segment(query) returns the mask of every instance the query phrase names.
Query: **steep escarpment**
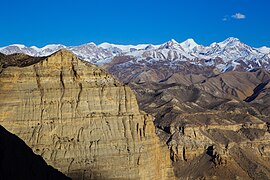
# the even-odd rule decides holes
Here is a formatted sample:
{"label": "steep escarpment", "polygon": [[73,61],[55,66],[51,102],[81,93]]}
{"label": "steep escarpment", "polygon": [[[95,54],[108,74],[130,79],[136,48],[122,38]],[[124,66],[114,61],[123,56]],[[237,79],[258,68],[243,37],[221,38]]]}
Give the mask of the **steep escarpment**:
{"label": "steep escarpment", "polygon": [[151,117],[139,110],[135,96],[129,87],[122,85],[106,72],[95,66],[81,61],[71,53],[64,49],[48,57],[36,59],[25,58],[30,62],[23,66],[8,67],[8,63],[2,70],[0,76],[0,124],[8,130],[21,138],[33,149],[35,153],[41,155],[47,163],[73,179],[164,179],[174,177],[170,168],[169,151],[163,147],[155,133],[155,128]]}

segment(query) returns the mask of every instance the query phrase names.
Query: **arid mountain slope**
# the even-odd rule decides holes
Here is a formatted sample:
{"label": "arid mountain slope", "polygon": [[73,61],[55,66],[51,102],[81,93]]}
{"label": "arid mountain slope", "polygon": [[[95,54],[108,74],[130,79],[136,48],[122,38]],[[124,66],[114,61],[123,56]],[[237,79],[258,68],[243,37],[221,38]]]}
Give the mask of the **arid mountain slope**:
{"label": "arid mountain slope", "polygon": [[[269,72],[262,69],[255,70],[251,72],[231,72],[221,73],[212,67],[206,68],[184,63],[175,70],[170,69],[160,64],[151,67],[137,64],[125,66],[130,57],[117,57],[110,63],[102,65],[120,80],[126,83],[135,91],[140,108],[154,117],[155,130],[150,116],[139,111],[135,97],[130,89],[116,80],[106,72],[94,66],[81,61],[69,52],[63,50],[51,56],[38,59],[18,54],[8,56],[2,55],[0,81],[0,97],[4,101],[0,103],[0,123],[9,130],[15,133],[25,141],[37,154],[41,154],[48,163],[71,177],[79,179],[83,178],[102,179],[106,178],[147,179],[160,179],[173,178],[173,174],[170,168],[170,162],[173,162],[174,172],[179,179],[270,179],[270,173],[270,97]],[[167,146],[162,146],[156,136],[155,131],[161,140]]]}
{"label": "arid mountain slope", "polygon": [[81,61],[73,54],[65,50],[61,50],[50,56],[38,59],[19,54],[1,57],[2,70],[0,76],[0,124],[25,141],[27,145],[31,147],[35,153],[41,155],[47,163],[73,179],[170,179],[174,177],[171,167],[168,147],[162,145],[155,132],[155,128],[151,116],[139,110],[135,96],[130,88],[120,83],[105,71],[94,65]]}
{"label": "arid mountain slope", "polygon": [[114,57],[110,63],[99,65],[102,67],[125,83],[132,82],[136,82],[141,83],[154,81],[155,82],[163,81],[171,77],[176,75],[174,74],[178,74],[181,76],[189,74],[200,75],[208,77],[216,75],[219,71],[215,68],[211,66],[199,66],[192,63],[188,61],[182,62],[178,62],[179,64],[174,65],[170,65],[163,61],[159,61],[150,63],[133,63],[129,62],[135,60],[134,57],[130,56],[118,56]]}
{"label": "arid mountain slope", "polygon": [[270,179],[270,137],[269,94],[270,90],[269,85],[270,74],[262,69],[254,72],[230,72],[207,78],[201,75],[201,79],[194,75],[175,74],[169,78],[161,81],[135,82],[128,83],[135,91],[141,108],[155,117],[154,123],[158,129],[157,131],[161,139],[166,142],[171,151],[171,159],[174,163],[175,172],[178,178],[182,179],[189,178],[217,178],[234,179],[238,178],[245,179]]}

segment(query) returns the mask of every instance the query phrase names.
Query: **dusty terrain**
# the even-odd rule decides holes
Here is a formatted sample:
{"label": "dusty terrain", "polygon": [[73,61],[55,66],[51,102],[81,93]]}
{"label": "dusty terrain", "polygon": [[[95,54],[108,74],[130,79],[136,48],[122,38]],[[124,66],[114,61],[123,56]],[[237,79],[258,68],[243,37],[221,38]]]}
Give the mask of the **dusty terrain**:
{"label": "dusty terrain", "polygon": [[269,96],[270,88],[270,73],[262,69],[255,70],[252,72],[244,72],[234,71],[223,73],[219,73],[212,69],[206,69],[202,71],[183,66],[186,70],[169,71],[161,66],[120,68],[120,65],[111,63],[104,66],[107,70],[113,74],[119,79],[127,83],[136,93],[139,104],[141,109],[154,116],[154,122],[157,129],[157,133],[163,142],[166,142],[171,151],[170,155],[171,159],[174,163],[174,168],[176,176],[181,179],[192,178],[221,179],[270,179],[270,132],[269,128],[270,124],[270,100]]}

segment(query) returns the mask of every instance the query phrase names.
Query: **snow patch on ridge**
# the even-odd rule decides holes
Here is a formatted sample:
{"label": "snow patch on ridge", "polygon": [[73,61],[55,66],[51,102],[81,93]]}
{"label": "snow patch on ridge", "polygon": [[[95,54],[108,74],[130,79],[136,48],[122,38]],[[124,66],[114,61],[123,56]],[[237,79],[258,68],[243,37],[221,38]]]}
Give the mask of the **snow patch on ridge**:
{"label": "snow patch on ridge", "polygon": [[[0,48],[0,52],[5,54],[24,53],[33,56],[47,56],[63,48],[70,50],[80,58],[82,59],[98,65],[108,63],[116,56],[132,56],[135,60],[129,63],[137,64],[135,63],[148,64],[154,64],[158,62],[165,65],[169,63],[169,67],[177,66],[181,62],[187,61],[192,64],[210,66],[215,66],[223,72],[233,69],[240,65],[240,61],[244,63],[248,67],[264,66],[265,65],[270,66],[270,48],[266,47],[254,48],[243,43],[237,38],[230,37],[223,41],[213,43],[209,46],[198,45],[192,38],[180,43],[173,39],[160,45],[147,44],[129,45],[123,45],[113,44],[105,42],[97,45],[93,42],[77,46],[67,46],[60,44],[50,44],[40,48],[34,46],[28,47],[21,44],[15,44]],[[219,59],[218,63],[215,59]]]}

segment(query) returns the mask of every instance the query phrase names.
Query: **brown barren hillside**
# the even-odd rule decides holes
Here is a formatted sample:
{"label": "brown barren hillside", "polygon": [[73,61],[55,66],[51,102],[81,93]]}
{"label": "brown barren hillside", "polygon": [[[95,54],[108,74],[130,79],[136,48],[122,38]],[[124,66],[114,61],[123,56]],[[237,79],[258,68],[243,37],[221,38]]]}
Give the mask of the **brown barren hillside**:
{"label": "brown barren hillside", "polygon": [[194,69],[188,69],[197,73],[192,73],[181,71],[172,71],[162,67],[151,66],[151,70],[144,67],[136,67],[134,72],[138,72],[136,76],[132,75],[134,69],[126,68],[121,69],[119,65],[111,65],[106,68],[120,79],[128,83],[136,93],[140,108],[154,116],[154,120],[158,135],[167,145],[171,150],[170,156],[173,163],[176,176],[180,179],[199,179],[203,178],[210,179],[270,179],[270,132],[269,128],[270,124],[270,108],[269,87],[270,73],[262,69],[250,72],[246,72],[230,71],[231,72],[213,74],[206,69],[203,73]]}

